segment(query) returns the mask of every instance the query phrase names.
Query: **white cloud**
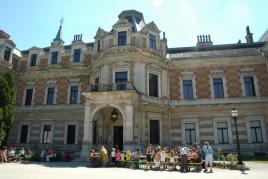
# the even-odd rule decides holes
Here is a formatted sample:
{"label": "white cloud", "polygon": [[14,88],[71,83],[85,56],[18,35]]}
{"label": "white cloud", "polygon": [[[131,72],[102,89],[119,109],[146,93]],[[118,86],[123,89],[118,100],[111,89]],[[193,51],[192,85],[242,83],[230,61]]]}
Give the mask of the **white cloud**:
{"label": "white cloud", "polygon": [[154,0],[152,1],[154,6],[154,7],[158,8],[162,6],[163,0]]}

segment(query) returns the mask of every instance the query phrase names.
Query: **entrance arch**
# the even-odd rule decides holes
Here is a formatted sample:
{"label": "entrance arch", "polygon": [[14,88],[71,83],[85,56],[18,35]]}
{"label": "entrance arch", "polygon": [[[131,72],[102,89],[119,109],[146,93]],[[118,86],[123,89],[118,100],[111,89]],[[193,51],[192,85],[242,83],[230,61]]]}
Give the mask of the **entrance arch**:
{"label": "entrance arch", "polygon": [[[92,139],[91,138],[92,143],[92,147],[97,148],[101,146],[105,146],[109,148],[116,147],[121,148],[119,149],[123,150],[124,142],[123,132],[124,128],[124,116],[120,110],[114,105],[103,105],[94,109],[92,113],[92,129],[91,133]],[[111,114],[114,109],[117,115],[117,120],[115,121],[111,120]]]}

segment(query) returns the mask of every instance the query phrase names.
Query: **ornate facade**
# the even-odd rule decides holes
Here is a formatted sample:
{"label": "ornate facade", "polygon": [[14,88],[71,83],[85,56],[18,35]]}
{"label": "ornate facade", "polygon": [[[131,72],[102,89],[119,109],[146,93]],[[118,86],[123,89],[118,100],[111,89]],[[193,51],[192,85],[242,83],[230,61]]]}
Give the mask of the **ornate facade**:
{"label": "ornate facade", "polygon": [[253,37],[248,28],[246,37],[247,43],[213,45],[210,36],[200,35],[195,47],[168,48],[165,33],[161,38],[160,31],[154,22],[146,23],[142,13],[132,10],[122,12],[110,31],[106,31],[100,28],[97,31],[94,42],[90,43],[83,42],[82,35],[75,35],[73,42],[69,45],[65,45],[62,36],[62,24],[51,46],[45,48],[33,47],[21,53],[20,63],[17,69],[17,115],[9,139],[9,143],[39,149],[46,147],[52,147],[59,151],[71,150],[76,151],[81,151],[81,156],[86,158],[89,149],[103,145],[110,147],[117,146],[124,150],[133,149],[138,147],[143,149],[148,143],[165,146],[177,146],[183,144],[201,143],[207,139],[216,148],[220,148],[226,153],[235,151],[236,143],[234,123],[230,116],[231,109],[235,108],[239,110],[238,129],[243,155],[267,155],[268,146],[267,142],[268,112],[268,73],[267,58],[261,53],[265,48],[265,42],[253,42]]}

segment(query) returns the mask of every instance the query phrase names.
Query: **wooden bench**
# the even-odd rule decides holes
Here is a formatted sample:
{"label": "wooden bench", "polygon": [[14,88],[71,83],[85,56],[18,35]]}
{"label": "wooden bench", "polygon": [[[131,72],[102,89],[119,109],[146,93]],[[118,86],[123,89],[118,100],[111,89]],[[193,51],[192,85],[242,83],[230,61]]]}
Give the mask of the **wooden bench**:
{"label": "wooden bench", "polygon": [[197,163],[192,162],[188,163],[189,170],[190,172],[190,168],[193,167],[194,167],[194,171],[201,171],[202,169],[202,163]]}

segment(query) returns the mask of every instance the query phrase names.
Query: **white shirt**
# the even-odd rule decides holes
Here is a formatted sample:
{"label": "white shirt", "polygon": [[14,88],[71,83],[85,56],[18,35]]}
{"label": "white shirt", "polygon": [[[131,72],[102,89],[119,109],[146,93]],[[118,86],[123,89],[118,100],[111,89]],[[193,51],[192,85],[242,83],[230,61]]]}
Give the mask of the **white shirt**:
{"label": "white shirt", "polygon": [[189,152],[189,148],[185,147],[182,147],[180,150],[180,154],[183,155],[188,155]]}

